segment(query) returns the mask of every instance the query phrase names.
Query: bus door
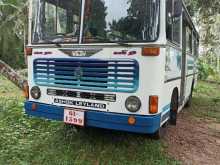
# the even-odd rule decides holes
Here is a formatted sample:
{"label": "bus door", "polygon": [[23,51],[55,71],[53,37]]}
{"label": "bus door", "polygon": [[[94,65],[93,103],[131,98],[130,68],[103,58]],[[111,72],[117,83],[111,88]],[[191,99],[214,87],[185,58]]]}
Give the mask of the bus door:
{"label": "bus door", "polygon": [[182,33],[182,61],[181,76],[181,84],[180,99],[180,106],[183,105],[185,99],[186,83],[186,51],[187,47],[186,49],[187,44],[186,35],[187,24],[186,19],[183,13]]}

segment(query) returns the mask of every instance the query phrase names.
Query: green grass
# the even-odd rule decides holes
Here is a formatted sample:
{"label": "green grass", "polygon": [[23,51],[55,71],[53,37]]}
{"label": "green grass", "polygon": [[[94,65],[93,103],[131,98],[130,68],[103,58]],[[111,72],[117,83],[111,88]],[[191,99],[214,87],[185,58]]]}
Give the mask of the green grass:
{"label": "green grass", "polygon": [[211,75],[207,78],[207,80],[212,81],[214,81],[220,84],[220,74],[218,72],[217,74]]}
{"label": "green grass", "polygon": [[220,85],[207,83],[205,82],[199,82],[199,83],[195,90],[193,102],[191,109],[193,115],[197,117],[214,120],[220,123]]}
{"label": "green grass", "polygon": [[64,127],[63,123],[43,120],[40,119],[30,118],[25,115],[23,111],[23,101],[22,93],[12,84],[0,76],[0,164],[11,164],[20,165],[37,164],[35,165],[44,164],[50,164],[54,165],[62,164],[66,165],[70,164],[95,165],[109,164],[124,165],[137,165],[152,165],[181,164],[178,162],[168,157],[165,153],[165,145],[160,141],[155,141],[150,139],[145,136],[97,129],[87,129],[76,133],[71,129]]}
{"label": "green grass", "polygon": [[[66,165],[70,164],[95,165],[103,164],[132,165],[140,164],[148,165],[179,164],[181,163],[168,157],[164,151],[166,147],[161,141],[155,141],[150,139],[143,135],[138,135],[120,132],[111,131],[96,129],[89,129],[83,130],[77,133],[72,129],[68,129],[60,122],[48,121],[34,118],[30,118],[25,115],[23,111],[23,99],[21,91],[8,81],[0,76],[0,164],[13,164],[17,165],[40,164],[51,164],[55,165],[62,164]],[[220,123],[220,86],[203,82],[199,82],[194,94],[193,104],[190,109],[190,113],[197,117],[215,120]]]}

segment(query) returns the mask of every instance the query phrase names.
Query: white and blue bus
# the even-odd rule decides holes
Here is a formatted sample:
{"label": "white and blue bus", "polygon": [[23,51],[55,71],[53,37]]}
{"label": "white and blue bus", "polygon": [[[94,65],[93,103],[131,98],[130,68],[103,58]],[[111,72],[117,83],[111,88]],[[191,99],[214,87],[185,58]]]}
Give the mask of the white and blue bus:
{"label": "white and blue bus", "polygon": [[60,121],[78,127],[93,127],[139,133],[161,135],[161,129],[168,123],[176,124],[178,112],[182,110],[185,105],[189,106],[192,98],[192,93],[197,81],[197,72],[196,63],[198,55],[199,36],[183,1],[179,0],[30,0],[29,15],[29,34],[26,52],[28,67],[28,84],[24,84],[24,90],[26,95],[25,110],[28,115],[43,118]]}

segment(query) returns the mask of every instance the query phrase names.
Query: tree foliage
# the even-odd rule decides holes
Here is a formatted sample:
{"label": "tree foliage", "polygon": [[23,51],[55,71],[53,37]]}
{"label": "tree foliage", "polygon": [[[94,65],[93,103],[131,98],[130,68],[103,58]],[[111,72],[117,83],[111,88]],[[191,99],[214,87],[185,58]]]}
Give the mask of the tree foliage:
{"label": "tree foliage", "polygon": [[205,79],[209,76],[207,75],[213,75],[214,71],[216,71],[216,75],[217,75],[219,70],[220,56],[220,1],[218,0],[186,0],[186,3],[191,15],[195,18],[194,19],[197,23],[199,31],[200,37],[200,44],[202,52],[201,52],[203,56],[201,57],[199,62],[200,78]]}
{"label": "tree foliage", "polygon": [[6,62],[10,65],[15,68],[20,68],[24,67],[23,46],[23,40],[25,25],[24,27],[26,20],[25,20],[27,13],[26,4],[26,0],[0,0],[0,59]]}
{"label": "tree foliage", "polygon": [[218,33],[218,35],[215,34],[220,32],[219,26],[215,26],[220,24],[220,18],[219,20],[220,14],[220,1],[218,0],[210,0],[212,1],[206,0],[186,0],[187,7],[191,15],[195,17],[193,18],[196,18],[197,23],[200,27],[201,40],[203,45],[210,48],[219,44],[220,37]]}

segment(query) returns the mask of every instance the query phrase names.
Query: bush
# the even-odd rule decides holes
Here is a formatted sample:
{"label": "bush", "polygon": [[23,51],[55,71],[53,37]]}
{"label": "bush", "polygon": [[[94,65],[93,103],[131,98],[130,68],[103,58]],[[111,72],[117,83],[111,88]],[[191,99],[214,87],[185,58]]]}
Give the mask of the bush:
{"label": "bush", "polygon": [[199,75],[199,79],[204,80],[206,80],[210,75],[214,75],[216,74],[215,70],[211,65],[204,62],[203,59],[199,59],[198,64]]}

